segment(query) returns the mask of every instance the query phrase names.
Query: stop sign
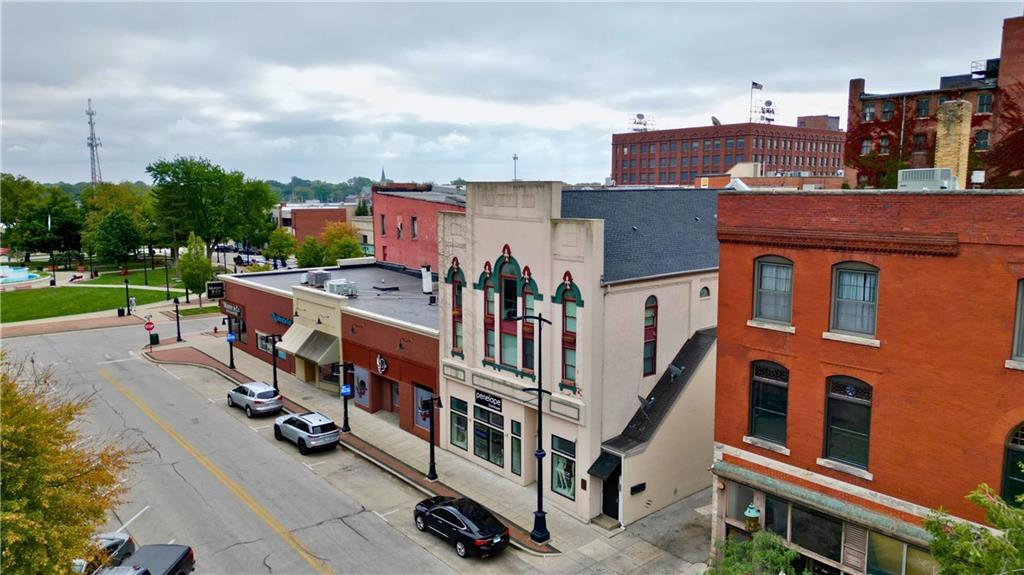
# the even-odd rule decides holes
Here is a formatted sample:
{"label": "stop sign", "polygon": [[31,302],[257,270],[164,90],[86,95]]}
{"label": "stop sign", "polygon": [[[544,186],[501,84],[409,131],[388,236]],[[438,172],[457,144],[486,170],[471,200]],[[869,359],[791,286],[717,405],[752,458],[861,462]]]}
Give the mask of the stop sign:
{"label": "stop sign", "polygon": [[155,324],[151,321],[147,321],[144,325],[144,329],[147,331],[151,331],[155,328]]}

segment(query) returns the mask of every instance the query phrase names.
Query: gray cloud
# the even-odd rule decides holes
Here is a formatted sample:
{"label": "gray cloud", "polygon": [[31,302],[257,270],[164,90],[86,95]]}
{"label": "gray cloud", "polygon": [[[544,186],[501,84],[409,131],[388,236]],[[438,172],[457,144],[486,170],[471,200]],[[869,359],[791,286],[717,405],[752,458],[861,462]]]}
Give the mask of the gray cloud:
{"label": "gray cloud", "polygon": [[334,180],[378,173],[382,164],[393,178],[446,181],[456,177],[491,179],[510,177],[512,152],[520,154],[520,177],[599,182],[609,171],[610,133],[624,130],[629,113],[646,112],[663,128],[706,123],[712,113],[727,121],[745,120],[749,80],[763,82],[786,124],[802,113],[845,114],[848,79],[863,76],[872,91],[893,91],[935,86],[940,75],[967,72],[971,60],[998,56],[1002,19],[1019,13],[1018,4],[551,4],[72,4],[2,3],[3,169],[46,181],[88,179],[89,168],[84,110],[87,97],[95,101],[105,179],[145,179],[144,166],[156,158],[196,153],[253,176],[285,180],[293,175]]}

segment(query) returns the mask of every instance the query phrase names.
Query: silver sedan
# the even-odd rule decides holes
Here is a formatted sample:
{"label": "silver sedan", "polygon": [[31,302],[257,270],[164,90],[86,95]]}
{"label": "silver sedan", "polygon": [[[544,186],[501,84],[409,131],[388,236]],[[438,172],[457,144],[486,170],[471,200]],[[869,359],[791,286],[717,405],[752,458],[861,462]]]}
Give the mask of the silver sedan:
{"label": "silver sedan", "polygon": [[239,407],[243,409],[248,417],[252,418],[257,414],[277,413],[283,410],[283,403],[279,392],[269,385],[262,382],[251,382],[240,385],[228,392],[227,397],[227,403],[229,407]]}

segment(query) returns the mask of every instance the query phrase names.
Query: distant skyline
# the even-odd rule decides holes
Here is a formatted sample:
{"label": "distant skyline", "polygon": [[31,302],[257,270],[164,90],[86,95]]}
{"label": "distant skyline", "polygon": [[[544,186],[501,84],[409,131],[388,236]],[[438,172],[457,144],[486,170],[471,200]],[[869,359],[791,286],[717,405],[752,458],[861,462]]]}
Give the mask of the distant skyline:
{"label": "distant skyline", "polygon": [[92,97],[105,181],[145,180],[147,163],[180,155],[199,155],[253,177],[286,181],[293,176],[339,182],[354,176],[378,177],[382,167],[397,181],[511,180],[514,154],[518,154],[518,178],[600,182],[609,175],[611,133],[627,131],[630,115],[644,112],[660,129],[711,124],[712,114],[726,124],[747,121],[750,81],[765,85],[754,98],[774,100],[779,124],[794,125],[797,115],[838,114],[845,128],[848,81],[865,77],[869,93],[936,88],[940,76],[967,73],[972,61],[998,57],[1003,18],[1022,15],[1022,3],[590,4],[321,4],[2,3],[2,130],[0,169],[44,182],[89,180],[90,174],[85,101]]}

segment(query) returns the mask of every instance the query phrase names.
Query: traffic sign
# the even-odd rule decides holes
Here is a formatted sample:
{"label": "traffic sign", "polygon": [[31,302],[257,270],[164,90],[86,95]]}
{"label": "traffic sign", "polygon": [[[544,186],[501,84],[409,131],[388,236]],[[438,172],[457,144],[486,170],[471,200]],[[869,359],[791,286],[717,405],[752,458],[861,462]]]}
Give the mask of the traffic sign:
{"label": "traffic sign", "polygon": [[151,321],[147,321],[144,325],[144,329],[147,331],[151,331],[155,328],[155,324]]}
{"label": "traffic sign", "polygon": [[234,332],[229,332],[227,336],[226,337],[227,342],[232,343],[236,340],[236,336],[235,336]]}

